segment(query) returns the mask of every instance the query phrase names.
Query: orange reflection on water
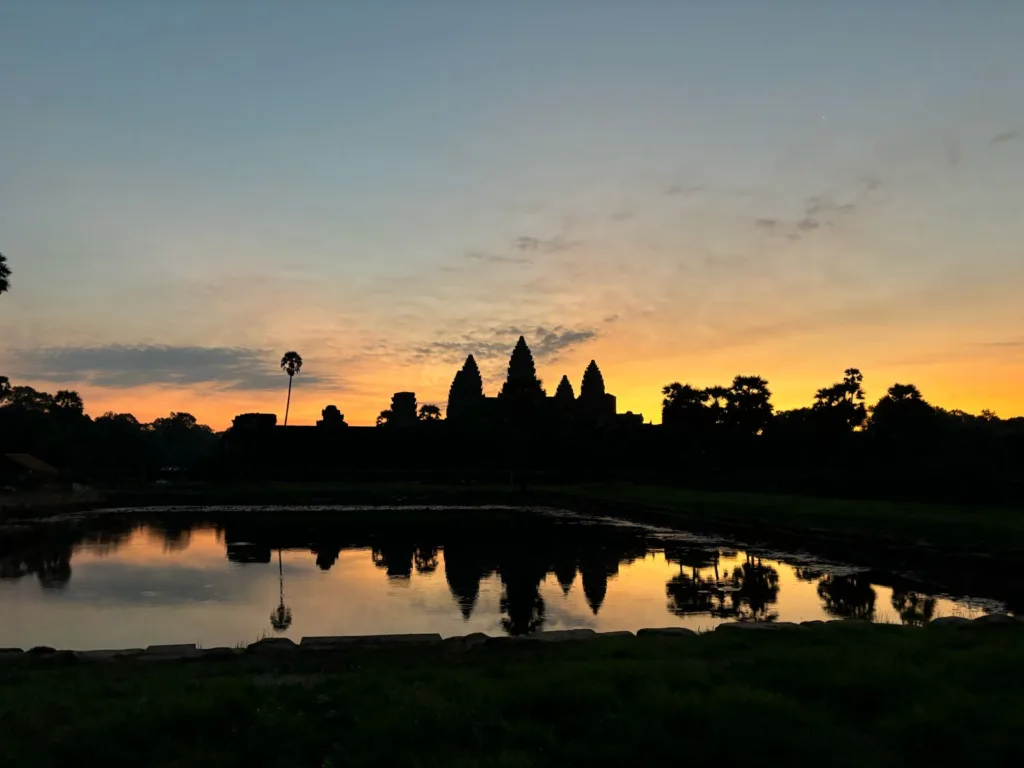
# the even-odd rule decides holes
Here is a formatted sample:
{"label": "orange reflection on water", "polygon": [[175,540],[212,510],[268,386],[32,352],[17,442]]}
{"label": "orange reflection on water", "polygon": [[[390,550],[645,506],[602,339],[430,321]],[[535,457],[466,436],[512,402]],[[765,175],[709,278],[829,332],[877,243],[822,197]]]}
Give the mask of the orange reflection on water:
{"label": "orange reflection on water", "polygon": [[864,575],[819,572],[734,551],[652,547],[622,558],[587,555],[538,571],[507,562],[503,568],[489,565],[467,578],[464,564],[446,561],[444,548],[375,550],[367,547],[340,548],[335,559],[320,559],[310,549],[281,551],[267,549],[250,561],[230,562],[222,530],[207,525],[180,532],[141,526],[116,533],[93,535],[75,546],[62,588],[46,588],[30,577],[0,580],[0,599],[6,618],[0,629],[0,645],[22,647],[41,645],[79,649],[135,647],[166,643],[199,643],[206,647],[231,646],[275,634],[269,618],[283,601],[292,622],[279,634],[296,639],[306,636],[437,632],[445,636],[482,632],[493,635],[519,631],[587,628],[609,632],[671,625],[706,631],[725,621],[754,619],[795,622],[849,616],[890,622],[911,621],[979,612],[970,605],[868,583]]}

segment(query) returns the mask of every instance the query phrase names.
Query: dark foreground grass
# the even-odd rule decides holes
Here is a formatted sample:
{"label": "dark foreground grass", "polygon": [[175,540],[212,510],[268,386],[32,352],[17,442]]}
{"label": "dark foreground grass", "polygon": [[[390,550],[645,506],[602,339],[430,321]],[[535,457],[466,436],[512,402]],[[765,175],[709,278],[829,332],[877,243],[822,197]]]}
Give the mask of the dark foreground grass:
{"label": "dark foreground grass", "polygon": [[322,654],[292,653],[221,661],[86,663],[0,663],[0,761],[3,765],[561,766],[652,764],[735,765],[740,763],[857,766],[1009,764],[1019,756],[1019,735],[1024,732],[1024,631],[1015,628],[921,629],[830,626],[811,630],[718,632],[706,637],[610,639],[555,645],[529,643],[455,651],[449,648],[366,649]]}

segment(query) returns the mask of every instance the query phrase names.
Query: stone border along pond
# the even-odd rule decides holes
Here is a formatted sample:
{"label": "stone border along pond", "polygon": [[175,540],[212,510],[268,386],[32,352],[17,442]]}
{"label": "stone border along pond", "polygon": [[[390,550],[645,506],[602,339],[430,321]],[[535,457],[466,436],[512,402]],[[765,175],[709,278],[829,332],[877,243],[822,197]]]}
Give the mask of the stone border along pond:
{"label": "stone border along pond", "polygon": [[[556,643],[604,638],[623,638],[681,636],[698,636],[696,631],[680,627],[639,629],[635,634],[628,631],[596,632],[591,629],[559,630],[512,637],[504,636],[494,637],[481,633],[444,639],[438,634],[413,634],[305,637],[297,644],[288,638],[265,638],[244,647],[202,649],[193,644],[157,645],[135,649],[80,651],[70,651],[41,646],[28,650],[0,648],[0,661],[25,658],[76,661],[166,661],[196,659],[227,659],[249,654],[340,651],[351,647],[439,645],[448,648],[463,650],[479,646],[506,645],[529,643]],[[719,625],[715,632],[749,631],[774,632],[799,631],[836,625],[850,627],[883,627],[912,631],[927,631],[933,627],[943,628],[1010,627],[1024,629],[1024,618],[1003,614],[989,614],[971,620],[960,617],[945,617],[933,620],[925,627],[882,625],[855,619],[815,620],[798,624],[786,622],[732,622]]]}

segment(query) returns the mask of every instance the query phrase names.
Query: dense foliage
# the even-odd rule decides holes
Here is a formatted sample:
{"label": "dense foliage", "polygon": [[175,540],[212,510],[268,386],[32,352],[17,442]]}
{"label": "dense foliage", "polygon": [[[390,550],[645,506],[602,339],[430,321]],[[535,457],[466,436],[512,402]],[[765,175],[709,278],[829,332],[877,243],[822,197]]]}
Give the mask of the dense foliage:
{"label": "dense foliage", "polygon": [[212,429],[199,423],[190,413],[177,412],[145,424],[129,413],[106,413],[94,419],[85,414],[82,398],[75,391],[61,390],[54,395],[26,386],[12,386],[6,377],[0,377],[0,453],[28,453],[43,459],[75,476],[86,478],[152,478],[162,470],[175,472],[198,469],[215,455],[218,439]]}

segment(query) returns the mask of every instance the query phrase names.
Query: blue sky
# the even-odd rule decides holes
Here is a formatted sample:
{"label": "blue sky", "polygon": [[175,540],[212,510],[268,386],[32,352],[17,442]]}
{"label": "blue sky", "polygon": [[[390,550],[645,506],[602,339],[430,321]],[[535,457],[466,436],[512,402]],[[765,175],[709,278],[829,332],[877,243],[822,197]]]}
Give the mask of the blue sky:
{"label": "blue sky", "polygon": [[[655,418],[661,384],[680,379],[702,384],[756,371],[770,379],[781,406],[797,405],[851,364],[861,366],[877,394],[896,379],[913,380],[942,405],[1024,413],[1022,311],[1014,305],[1024,284],[1024,95],[1024,4],[1017,2],[653,2],[133,2],[0,2],[0,248],[15,270],[13,290],[0,303],[0,370],[40,386],[75,385],[95,407],[141,412],[187,409],[220,425],[239,409],[279,410],[273,383],[276,358],[288,347],[304,352],[307,387],[295,413],[311,421],[329,401],[366,424],[396,389],[415,388],[422,400],[443,402],[458,356],[481,348],[486,375],[498,377],[518,330],[543,347],[538,366],[552,388],[563,371],[575,380],[593,356],[624,404]],[[194,376],[169,374],[194,360]]]}

